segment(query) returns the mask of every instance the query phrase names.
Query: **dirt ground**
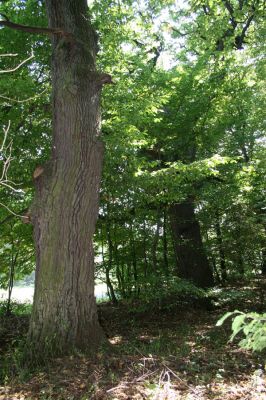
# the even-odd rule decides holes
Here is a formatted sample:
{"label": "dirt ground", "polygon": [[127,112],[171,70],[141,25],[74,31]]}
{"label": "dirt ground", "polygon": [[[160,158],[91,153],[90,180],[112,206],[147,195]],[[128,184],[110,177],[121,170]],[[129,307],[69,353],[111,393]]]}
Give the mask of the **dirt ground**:
{"label": "dirt ground", "polygon": [[[195,304],[184,306],[177,305],[168,309],[158,309],[139,311],[139,304],[134,307],[121,303],[117,308],[109,304],[100,305],[100,320],[111,347],[100,349],[93,361],[82,354],[55,360],[32,374],[22,369],[19,377],[17,375],[7,377],[4,385],[0,387],[0,400],[46,400],[50,399],[65,400],[103,400],[107,399],[128,400],[140,400],[144,399],[159,400],[266,400],[265,359],[264,354],[252,355],[250,351],[240,350],[236,343],[227,342],[230,335],[230,320],[223,327],[216,327],[214,323],[229,309],[240,309],[244,310],[261,308],[261,288],[254,286],[233,288],[234,296],[223,302],[223,291],[219,295],[219,306],[207,310]],[[28,317],[14,317],[9,318],[9,324],[6,328],[4,337],[0,336],[3,352],[11,351],[8,345],[17,335],[21,336],[27,331]]]}

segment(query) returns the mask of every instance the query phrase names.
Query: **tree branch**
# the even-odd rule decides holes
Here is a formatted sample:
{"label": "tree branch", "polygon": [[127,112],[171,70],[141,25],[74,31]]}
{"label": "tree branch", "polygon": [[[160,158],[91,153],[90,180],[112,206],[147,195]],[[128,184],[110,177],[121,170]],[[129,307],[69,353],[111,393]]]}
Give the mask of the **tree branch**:
{"label": "tree branch", "polygon": [[223,0],[223,4],[224,3],[226,8],[228,11],[231,17],[234,18],[234,10],[231,4],[228,0]]}
{"label": "tree branch", "polygon": [[239,10],[242,10],[244,4],[244,0],[238,0],[239,6]]}
{"label": "tree branch", "polygon": [[237,23],[234,16],[234,10],[231,4],[228,0],[223,0],[223,2],[225,6],[229,13],[230,17],[231,23],[234,29],[237,27]]}
{"label": "tree branch", "polygon": [[14,216],[17,217],[21,218],[23,216],[19,214],[18,214],[11,210],[11,209],[1,202],[0,201],[0,206],[2,206],[4,208],[10,213]]}
{"label": "tree branch", "polygon": [[43,90],[43,91],[38,94],[36,94],[36,95],[23,100],[21,100],[13,98],[8,97],[0,94],[0,99],[1,99],[14,102],[19,103],[23,103],[28,102],[35,99],[40,96],[48,90],[46,89]]}
{"label": "tree branch", "polygon": [[23,216],[28,210],[28,208],[26,208],[22,210],[17,213],[13,213],[9,215],[2,220],[0,221],[0,225],[2,225],[8,222],[14,218],[16,216],[21,217],[19,218],[23,217]]}
{"label": "tree branch", "polygon": [[18,56],[18,54],[8,53],[6,54],[0,54],[0,57],[14,57]]}
{"label": "tree branch", "polygon": [[33,51],[31,55],[31,56],[24,60],[18,65],[15,68],[7,70],[0,70],[0,74],[4,73],[8,73],[15,72],[17,70],[23,65],[32,59],[34,56]]}
{"label": "tree branch", "polygon": [[235,40],[235,44],[237,49],[239,49],[239,50],[243,48],[243,44],[246,36],[246,33],[251,23],[254,18],[254,14],[255,13],[251,14],[247,20],[246,24],[243,28],[241,35],[238,35]]}
{"label": "tree branch", "polygon": [[0,16],[5,19],[0,20],[0,26],[5,26],[15,30],[19,30],[24,32],[36,34],[57,35],[63,36],[67,37],[72,38],[72,34],[63,30],[64,29],[58,28],[54,28],[36,27],[28,26],[15,23],[11,22],[5,14],[0,13]]}

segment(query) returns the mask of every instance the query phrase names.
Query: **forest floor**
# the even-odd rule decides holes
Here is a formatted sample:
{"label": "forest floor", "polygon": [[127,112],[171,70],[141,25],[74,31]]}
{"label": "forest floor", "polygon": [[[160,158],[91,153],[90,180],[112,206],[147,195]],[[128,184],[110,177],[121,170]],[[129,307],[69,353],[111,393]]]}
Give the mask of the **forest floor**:
{"label": "forest floor", "polygon": [[[107,303],[99,306],[101,323],[112,346],[108,351],[100,350],[93,361],[82,354],[58,359],[31,374],[22,369],[19,374],[9,374],[0,388],[0,400],[76,400],[132,400],[209,400],[266,400],[265,363],[265,354],[252,355],[250,351],[240,350],[236,343],[227,342],[231,332],[229,321],[221,327],[215,327],[217,320],[228,310],[255,311],[266,311],[263,303],[265,282],[258,280],[246,286],[240,285],[217,289],[216,295],[218,302],[210,311],[197,304],[178,305],[162,309],[145,310],[140,304],[131,305],[121,304],[117,307]],[[11,351],[27,330],[29,317],[27,313],[23,315],[14,315],[7,318],[0,315],[0,355],[2,359]]]}

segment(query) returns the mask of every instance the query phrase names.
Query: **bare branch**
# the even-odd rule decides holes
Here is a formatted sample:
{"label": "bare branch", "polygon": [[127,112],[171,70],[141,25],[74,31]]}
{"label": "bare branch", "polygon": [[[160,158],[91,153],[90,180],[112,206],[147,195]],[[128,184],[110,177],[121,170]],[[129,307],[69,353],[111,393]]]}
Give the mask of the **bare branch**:
{"label": "bare branch", "polygon": [[22,184],[18,184],[8,180],[8,181],[3,180],[0,184],[10,189],[15,192],[19,193],[24,192],[22,189],[16,189],[12,186],[15,185],[13,186],[18,186]]}
{"label": "bare branch", "polygon": [[9,211],[12,215],[20,218],[23,216],[21,215],[20,215],[11,210],[11,209],[1,202],[0,201],[0,206],[4,207],[5,209]]}
{"label": "bare branch", "polygon": [[7,128],[4,128],[4,136],[2,144],[0,150],[0,155],[3,162],[3,168],[2,173],[0,179],[0,185],[8,185],[7,173],[12,159],[11,156],[12,145],[12,141],[11,140],[7,146],[6,143],[7,137],[10,127],[10,121],[8,121],[8,125]]}
{"label": "bare branch", "polygon": [[17,70],[26,63],[31,60],[34,56],[33,51],[31,55],[31,56],[24,60],[18,65],[15,68],[7,70],[0,70],[0,74],[3,73],[8,73],[15,72]]}
{"label": "bare branch", "polygon": [[9,119],[8,124],[8,125],[6,129],[4,129],[4,138],[2,144],[0,148],[0,152],[2,152],[5,146],[6,138],[7,140],[7,135],[9,131],[11,123]]}
{"label": "bare branch", "polygon": [[14,186],[18,186],[18,184],[17,184],[9,179],[8,179],[7,175],[10,164],[12,160],[12,140],[6,145],[7,136],[10,128],[10,122],[9,120],[7,128],[4,128],[4,137],[0,150],[0,159],[3,163],[2,171],[0,179],[0,186],[4,186],[10,189],[15,192],[21,192],[21,189],[15,189]]}
{"label": "bare branch", "polygon": [[12,98],[6,96],[0,95],[0,99],[1,97],[2,99],[18,103],[24,103],[35,99],[40,96],[48,90],[46,89],[43,90],[43,91],[38,94],[36,94],[36,95],[23,100],[20,100]]}
{"label": "bare branch", "polygon": [[6,54],[0,54],[0,57],[15,57],[19,55],[15,53],[16,54],[12,53],[8,53]]}
{"label": "bare branch", "polygon": [[[15,192],[20,192],[20,190],[18,190],[13,187],[14,183],[7,178],[8,169],[9,169],[12,158],[11,154],[12,152],[12,140],[7,144],[6,145],[7,139],[7,138],[11,123],[8,120],[8,124],[7,127],[3,129],[4,131],[4,136],[0,149],[0,161],[2,161],[3,162],[2,171],[0,179],[0,187],[6,187],[11,190]],[[7,206],[1,202],[0,201],[0,206],[4,207],[8,212],[12,214],[12,216],[20,217],[22,216],[16,213]]]}

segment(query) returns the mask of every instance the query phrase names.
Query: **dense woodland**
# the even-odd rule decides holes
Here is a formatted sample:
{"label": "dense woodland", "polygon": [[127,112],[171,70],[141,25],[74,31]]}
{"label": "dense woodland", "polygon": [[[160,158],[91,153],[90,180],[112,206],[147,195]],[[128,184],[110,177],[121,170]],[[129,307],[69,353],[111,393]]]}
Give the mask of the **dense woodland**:
{"label": "dense woodland", "polygon": [[[0,382],[3,386],[3,399],[216,399],[220,398],[262,400],[266,389],[258,389],[242,377],[257,371],[262,381],[266,340],[265,310],[266,268],[266,215],[265,192],[266,159],[265,136],[265,1],[261,0],[123,0],[96,0],[87,2],[83,0],[6,0],[0,2],[0,106],[1,124],[0,147],[0,288],[8,290],[9,298],[0,304]],[[241,311],[234,314],[233,336],[244,330],[242,344],[246,349],[234,361],[235,372],[242,365],[245,371],[236,375],[236,382],[244,382],[240,391],[199,392],[214,378],[208,371],[201,376],[195,369],[195,359],[180,344],[182,334],[200,337],[199,345],[207,349],[201,372],[207,362],[220,357],[204,341],[204,329],[214,329],[209,337],[221,347],[230,338],[230,325],[214,328],[218,318],[237,309]],[[13,283],[25,278],[36,269],[34,307],[12,303]],[[30,380],[38,367],[55,376],[66,363],[70,375],[80,378],[60,394],[46,376],[46,385],[37,374],[29,386],[17,382]],[[106,303],[98,305],[97,315],[94,294],[94,274],[96,283],[103,282],[107,285]],[[173,347],[183,348],[183,353],[175,356],[193,378],[190,383],[172,363]],[[110,372],[130,370],[131,378],[111,377]],[[84,369],[93,378],[89,388],[79,375]],[[113,355],[118,337],[125,337],[122,347]],[[55,358],[56,373],[50,370],[50,359]],[[83,358],[88,351],[99,359]],[[135,367],[141,363],[137,356],[142,357],[142,373]],[[217,367],[221,374],[227,368],[224,364]],[[38,387],[54,387],[51,393]],[[179,390],[173,380],[186,386]],[[65,387],[61,375],[58,385]],[[133,343],[139,334],[142,342]],[[230,346],[225,351],[230,358]]]}

